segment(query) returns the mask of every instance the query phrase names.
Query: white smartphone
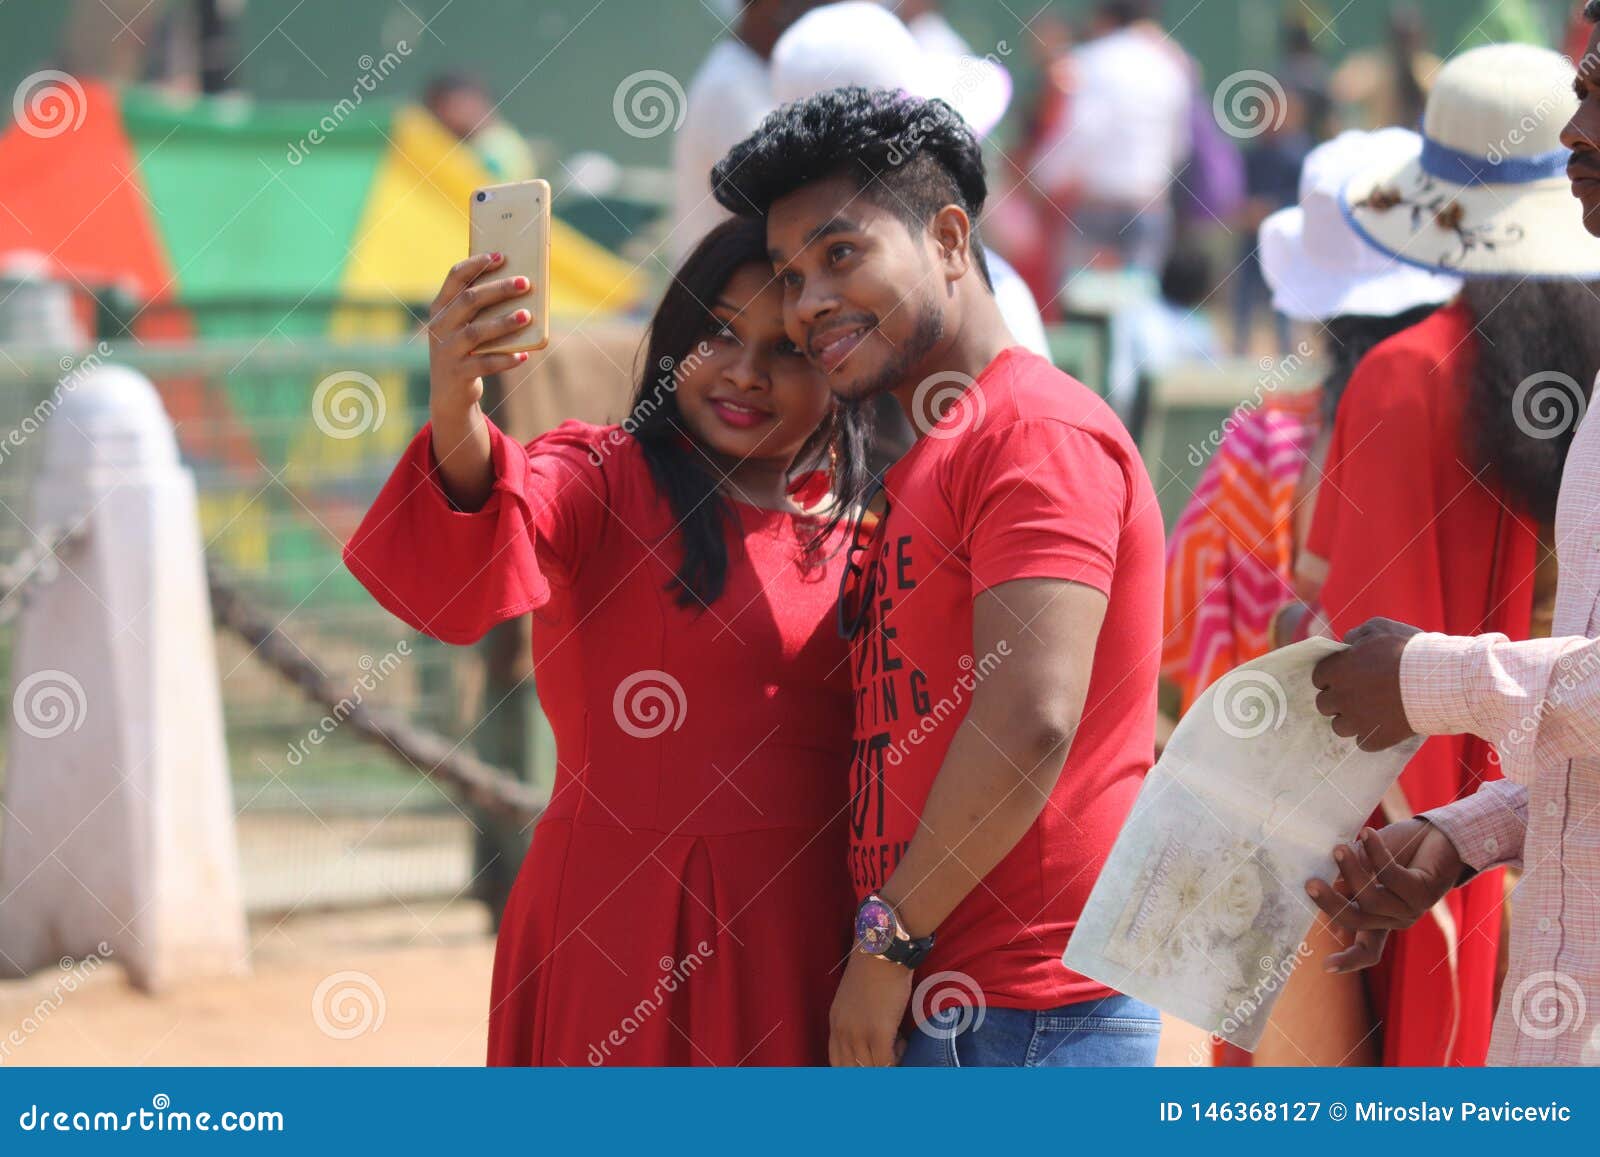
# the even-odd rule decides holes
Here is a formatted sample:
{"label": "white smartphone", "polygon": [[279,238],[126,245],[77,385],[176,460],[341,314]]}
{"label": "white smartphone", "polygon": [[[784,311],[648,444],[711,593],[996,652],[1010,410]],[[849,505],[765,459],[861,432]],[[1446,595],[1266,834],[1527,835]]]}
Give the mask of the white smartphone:
{"label": "white smartphone", "polygon": [[545,180],[537,179],[483,187],[473,192],[470,205],[470,251],[473,255],[496,252],[504,254],[504,263],[490,274],[494,280],[522,275],[530,281],[527,293],[507,300],[480,316],[485,319],[504,316],[521,309],[528,309],[532,318],[526,326],[479,348],[474,353],[507,353],[542,350],[549,342],[549,248],[551,227],[550,186]]}

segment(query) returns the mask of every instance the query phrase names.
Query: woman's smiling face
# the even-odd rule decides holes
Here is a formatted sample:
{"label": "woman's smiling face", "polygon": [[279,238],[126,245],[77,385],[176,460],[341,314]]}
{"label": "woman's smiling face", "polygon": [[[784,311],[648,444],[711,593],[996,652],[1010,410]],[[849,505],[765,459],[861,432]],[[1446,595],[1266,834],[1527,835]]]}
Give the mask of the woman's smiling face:
{"label": "woman's smiling face", "polygon": [[832,403],[827,383],[784,332],[783,293],[767,264],[748,264],[734,271],[711,306],[706,336],[678,366],[677,402],[688,431],[707,451],[730,460],[759,459],[781,463],[786,469],[826,416]]}

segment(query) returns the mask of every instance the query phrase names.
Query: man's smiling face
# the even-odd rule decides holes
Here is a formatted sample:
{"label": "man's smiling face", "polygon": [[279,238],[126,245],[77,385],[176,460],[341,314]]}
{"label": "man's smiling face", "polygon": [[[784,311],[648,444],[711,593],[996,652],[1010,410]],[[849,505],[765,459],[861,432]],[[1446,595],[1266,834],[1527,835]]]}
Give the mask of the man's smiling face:
{"label": "man's smiling face", "polygon": [[848,177],[838,176],[808,183],[772,203],[767,219],[769,253],[784,293],[784,324],[791,340],[826,374],[832,391],[845,398],[863,398],[898,386],[944,335],[946,278],[929,230],[911,230],[902,218],[868,198]]}

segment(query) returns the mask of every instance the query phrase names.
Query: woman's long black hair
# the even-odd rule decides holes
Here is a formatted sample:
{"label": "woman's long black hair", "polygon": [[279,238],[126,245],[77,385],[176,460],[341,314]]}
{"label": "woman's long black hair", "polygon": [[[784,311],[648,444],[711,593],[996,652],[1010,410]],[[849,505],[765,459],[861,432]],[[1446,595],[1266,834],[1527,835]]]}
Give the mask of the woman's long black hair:
{"label": "woman's long black hair", "polygon": [[1473,319],[1475,336],[1466,425],[1470,465],[1492,470],[1508,495],[1542,523],[1553,523],[1565,459],[1580,417],[1587,406],[1600,354],[1600,284],[1573,279],[1536,279],[1502,276],[1470,278],[1461,296]]}
{"label": "woman's long black hair", "polygon": [[[694,446],[679,409],[676,391],[681,374],[692,372],[703,346],[718,325],[711,308],[735,272],[752,263],[769,269],[764,222],[754,218],[734,218],[715,227],[694,249],[671,280],[650,323],[628,426],[641,448],[656,485],[668,503],[681,541],[682,559],[670,585],[677,587],[677,604],[686,607],[711,604],[724,592],[728,563],[725,528],[739,528],[737,516],[705,454]],[[828,468],[832,457],[835,503],[841,508],[868,489],[867,453],[870,433],[858,407],[838,402],[797,456],[791,473]],[[826,530],[807,544],[812,552],[822,549]]]}
{"label": "woman's long black hair", "polygon": [[1423,321],[1437,309],[1435,305],[1423,305],[1390,317],[1363,315],[1342,315],[1325,322],[1325,347],[1329,363],[1327,373],[1322,383],[1323,416],[1326,426],[1331,427],[1339,401],[1358,365],[1373,348],[1388,338]]}

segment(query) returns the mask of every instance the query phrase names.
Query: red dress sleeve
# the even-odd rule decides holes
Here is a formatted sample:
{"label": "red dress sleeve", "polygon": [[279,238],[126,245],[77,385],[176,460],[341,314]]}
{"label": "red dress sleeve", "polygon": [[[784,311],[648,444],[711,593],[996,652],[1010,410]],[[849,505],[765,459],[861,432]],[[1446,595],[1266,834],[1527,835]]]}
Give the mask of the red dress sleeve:
{"label": "red dress sleeve", "polygon": [[552,585],[570,585],[611,510],[608,465],[624,451],[608,444],[603,430],[572,421],[523,446],[488,421],[495,478],[489,499],[472,513],[455,509],[439,484],[429,423],[414,438],[343,551],[344,564],[380,605],[420,632],[447,643],[471,644],[498,623],[536,609],[549,601]]}

